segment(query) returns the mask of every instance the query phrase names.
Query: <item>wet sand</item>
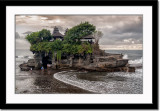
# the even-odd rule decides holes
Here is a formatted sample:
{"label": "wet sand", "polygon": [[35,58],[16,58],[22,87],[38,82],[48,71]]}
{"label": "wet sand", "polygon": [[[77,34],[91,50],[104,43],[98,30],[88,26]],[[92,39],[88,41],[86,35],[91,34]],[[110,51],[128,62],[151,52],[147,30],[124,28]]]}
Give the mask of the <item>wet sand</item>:
{"label": "wet sand", "polygon": [[[88,91],[77,87],[64,83],[54,78],[53,76],[56,72],[65,71],[63,70],[54,70],[49,69],[45,70],[36,70],[28,71],[26,75],[16,75],[16,91],[15,89],[16,94],[25,94],[23,93],[30,94],[89,94],[93,93]],[[24,73],[22,70],[21,73]]]}

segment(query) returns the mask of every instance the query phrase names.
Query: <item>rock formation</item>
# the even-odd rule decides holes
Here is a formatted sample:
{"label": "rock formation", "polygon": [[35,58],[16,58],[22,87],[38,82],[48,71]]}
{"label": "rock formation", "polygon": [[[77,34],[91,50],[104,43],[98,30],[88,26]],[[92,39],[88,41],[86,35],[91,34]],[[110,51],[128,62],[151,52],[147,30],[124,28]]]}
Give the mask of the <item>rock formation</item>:
{"label": "rock formation", "polygon": [[[70,56],[64,59],[63,59],[59,62],[52,60],[52,64],[51,62],[49,69],[50,68],[57,70],[55,69],[71,68],[82,69],[90,71],[98,71],[115,72],[120,72],[118,71],[125,72],[135,72],[135,67],[131,67],[128,63],[128,59],[122,59],[123,55],[121,54],[107,54],[104,56],[98,56],[90,55],[79,57]],[[44,60],[45,60],[45,66],[47,62],[46,59],[44,59],[42,59],[46,57],[43,55],[45,57],[40,56],[40,54],[35,54],[35,59],[29,59],[27,63],[23,64],[20,65],[21,70],[30,70],[30,68],[35,69],[40,69],[43,65],[44,67]],[[49,56],[48,58],[50,58]]]}

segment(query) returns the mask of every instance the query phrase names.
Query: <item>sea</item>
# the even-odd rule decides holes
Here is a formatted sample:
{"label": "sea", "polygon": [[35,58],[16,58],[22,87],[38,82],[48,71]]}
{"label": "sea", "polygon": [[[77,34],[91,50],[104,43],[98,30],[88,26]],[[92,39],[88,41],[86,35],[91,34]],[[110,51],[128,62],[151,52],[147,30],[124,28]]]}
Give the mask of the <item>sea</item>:
{"label": "sea", "polygon": [[[53,78],[58,80],[64,83],[69,84],[88,91],[99,94],[143,94],[143,50],[106,50],[105,52],[109,53],[118,54],[123,54],[123,58],[125,59],[129,59],[129,64],[136,67],[136,71],[134,72],[96,72],[78,71],[74,70],[58,72],[58,73],[52,75]],[[35,93],[34,89],[40,85],[38,84],[32,84],[35,83],[34,74],[30,74],[30,71],[21,71],[19,67],[20,64],[26,62],[34,56],[32,52],[27,49],[16,49],[16,85],[15,89],[16,88],[15,92],[18,93],[26,93],[23,91],[28,90],[29,93]],[[49,83],[48,83],[42,88],[48,88]],[[39,75],[38,74],[39,78],[43,78],[43,76]]]}

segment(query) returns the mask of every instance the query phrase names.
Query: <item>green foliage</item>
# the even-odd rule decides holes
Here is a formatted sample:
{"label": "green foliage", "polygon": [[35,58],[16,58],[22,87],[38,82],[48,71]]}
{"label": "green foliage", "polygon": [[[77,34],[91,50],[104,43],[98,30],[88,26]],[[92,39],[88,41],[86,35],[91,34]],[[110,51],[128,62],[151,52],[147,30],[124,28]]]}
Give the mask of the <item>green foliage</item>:
{"label": "green foliage", "polygon": [[30,43],[31,45],[34,44],[41,42],[46,42],[50,40],[51,40],[52,37],[50,31],[45,29],[40,30],[42,31],[36,32],[32,32],[32,33],[27,35],[26,38]]}
{"label": "green foliage", "polygon": [[40,38],[38,37],[39,33],[40,32],[32,32],[32,33],[27,35],[26,38],[30,43],[31,44],[35,44],[39,42],[40,42]]}
{"label": "green foliage", "polygon": [[30,49],[31,51],[40,52],[45,52],[47,53],[52,52],[53,56],[54,59],[54,53],[56,50],[58,58],[56,59],[60,59],[59,56],[61,56],[61,53],[74,54],[80,54],[85,53],[89,54],[87,53],[92,53],[92,46],[88,43],[84,43],[80,45],[75,44],[71,45],[73,44],[62,44],[62,41],[58,40],[57,40],[53,42],[42,42],[35,44],[31,45]]}
{"label": "green foliage", "polygon": [[61,50],[62,50],[63,46],[63,45],[62,41],[58,40],[54,40],[56,41],[50,42],[52,44],[52,48],[54,51]]}
{"label": "green foliage", "polygon": [[38,49],[37,44],[32,44],[30,48],[31,51],[34,52],[38,52]]}
{"label": "green foliage", "polygon": [[53,42],[40,42],[36,44],[32,44],[30,48],[31,51],[45,52],[47,52],[47,53],[55,51],[62,50],[63,47],[62,42],[63,41],[57,40]]}
{"label": "green foliage", "polygon": [[57,53],[57,61],[60,61],[61,59],[61,50],[58,50]]}
{"label": "green foliage", "polygon": [[80,54],[78,53],[79,51],[78,52],[79,48],[81,45],[71,44],[64,44],[63,46],[63,50],[61,50],[65,53],[70,54]]}
{"label": "green foliage", "polygon": [[63,47],[62,42],[63,41],[57,40],[53,42],[41,42],[34,44],[31,45],[30,50],[34,52],[43,52],[47,53],[52,52],[53,56],[54,59],[54,53],[56,50],[57,54],[57,60],[61,60],[61,54],[62,52],[61,51]]}
{"label": "green foliage", "polygon": [[55,57],[55,54],[53,50],[52,52],[52,59],[56,58]]}
{"label": "green foliage", "polygon": [[57,61],[60,61],[61,59],[61,52],[62,54],[61,50],[63,49],[63,45],[62,41],[58,40],[53,41],[55,42],[50,42],[52,43],[51,47],[53,56],[54,56],[54,51],[57,51]]}
{"label": "green foliage", "polygon": [[92,53],[92,46],[87,42],[79,45],[75,44],[71,45],[73,44],[64,44],[63,47],[63,51],[64,53],[73,54],[77,54],[88,53],[86,54],[91,53]]}
{"label": "green foliage", "polygon": [[85,44],[84,42],[81,46],[80,44],[78,51],[80,52],[78,52],[79,54],[84,53],[91,54],[92,52],[92,48],[91,43],[90,45],[87,41]]}
{"label": "green foliage", "polygon": [[44,39],[41,41],[47,41],[51,40],[51,36],[52,38],[50,31],[46,29],[42,29],[40,32],[39,30],[38,37]]}
{"label": "green foliage", "polygon": [[70,54],[72,50],[71,51],[72,45],[70,44],[63,44],[63,50],[61,50],[65,53],[66,53]]}
{"label": "green foliage", "polygon": [[85,54],[83,53],[89,54],[93,52],[92,46],[91,44],[87,42],[83,43],[80,42],[80,39],[85,36],[92,34],[95,32],[95,26],[94,26],[88,22],[84,22],[68,30],[65,37],[64,36],[64,41],[56,40],[52,42],[49,42],[49,41],[51,38],[51,34],[49,30],[44,29],[38,32],[34,32],[28,35],[27,36],[26,38],[31,44],[30,50],[34,52],[39,52],[52,53],[52,57],[54,60],[55,56],[55,53],[57,53],[56,55],[57,61],[60,61],[63,53],[70,54]]}
{"label": "green foliage", "polygon": [[88,22],[85,22],[80,24],[76,26],[75,26],[67,31],[65,38],[64,36],[64,41],[65,43],[74,44],[80,44],[80,39],[83,37],[91,34],[95,31],[96,27]]}

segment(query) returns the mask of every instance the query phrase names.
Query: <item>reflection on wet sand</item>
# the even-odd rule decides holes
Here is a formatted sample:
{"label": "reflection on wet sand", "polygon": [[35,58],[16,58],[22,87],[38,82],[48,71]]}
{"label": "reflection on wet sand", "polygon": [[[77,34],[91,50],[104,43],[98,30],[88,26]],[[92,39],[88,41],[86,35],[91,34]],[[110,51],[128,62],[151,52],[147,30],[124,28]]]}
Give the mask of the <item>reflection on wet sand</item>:
{"label": "reflection on wet sand", "polygon": [[50,70],[31,70],[33,71],[28,71],[28,73],[24,75],[23,74],[24,71],[21,71],[19,75],[16,75],[16,93],[19,94],[23,93],[32,94],[38,93],[43,94],[51,94],[68,93],[92,93],[90,92],[79,88],[62,82],[53,78],[53,74],[60,71]]}

